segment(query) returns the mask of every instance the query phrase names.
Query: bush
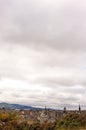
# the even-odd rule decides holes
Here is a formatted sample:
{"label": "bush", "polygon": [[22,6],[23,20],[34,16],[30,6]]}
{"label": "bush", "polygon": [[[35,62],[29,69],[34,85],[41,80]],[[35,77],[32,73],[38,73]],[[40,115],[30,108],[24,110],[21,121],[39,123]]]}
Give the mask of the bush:
{"label": "bush", "polygon": [[65,116],[63,116],[61,120],[58,122],[57,127],[60,129],[67,129],[65,130],[69,129],[68,130],[74,129],[78,129],[82,127],[86,127],[86,115],[78,113],[67,113],[69,114],[65,114]]}

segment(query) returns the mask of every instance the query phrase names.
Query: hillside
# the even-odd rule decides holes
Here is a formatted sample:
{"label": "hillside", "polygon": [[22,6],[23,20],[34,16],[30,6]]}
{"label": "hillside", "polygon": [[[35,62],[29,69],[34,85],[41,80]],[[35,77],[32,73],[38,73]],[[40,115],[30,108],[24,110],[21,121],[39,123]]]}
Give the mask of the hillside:
{"label": "hillside", "polygon": [[41,109],[39,108],[38,108],[30,106],[17,104],[11,104],[3,102],[1,103],[0,104],[0,108],[13,109],[28,109],[32,110]]}

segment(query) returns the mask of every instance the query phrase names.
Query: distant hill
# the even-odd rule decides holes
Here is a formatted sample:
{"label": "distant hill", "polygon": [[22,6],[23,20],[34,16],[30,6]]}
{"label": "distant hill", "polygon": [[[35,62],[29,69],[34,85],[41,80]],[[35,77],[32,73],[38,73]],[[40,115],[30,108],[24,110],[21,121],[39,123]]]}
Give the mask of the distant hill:
{"label": "distant hill", "polygon": [[17,104],[11,104],[2,102],[1,104],[0,102],[0,108],[13,109],[26,109],[35,110],[40,109],[42,108],[38,108],[30,106]]}
{"label": "distant hill", "polygon": [[[23,109],[36,110],[43,110],[44,108],[35,107],[26,105],[16,104],[12,104],[4,102],[1,102],[0,104],[0,108],[13,109]],[[49,110],[63,110],[64,108],[64,106],[66,106],[67,110],[79,110],[79,106],[77,105],[78,106],[74,105],[76,106],[65,104],[67,105],[61,105],[60,104],[58,109],[50,108],[46,108]],[[81,110],[86,110],[86,105],[81,105]]]}

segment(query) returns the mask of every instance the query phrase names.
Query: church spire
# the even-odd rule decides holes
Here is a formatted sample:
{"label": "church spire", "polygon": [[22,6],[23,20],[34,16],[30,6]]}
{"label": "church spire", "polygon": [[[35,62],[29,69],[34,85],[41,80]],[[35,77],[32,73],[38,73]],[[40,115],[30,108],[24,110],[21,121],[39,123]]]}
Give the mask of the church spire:
{"label": "church spire", "polygon": [[81,112],[81,107],[79,103],[79,112]]}
{"label": "church spire", "polygon": [[66,107],[64,107],[64,113],[66,113]]}

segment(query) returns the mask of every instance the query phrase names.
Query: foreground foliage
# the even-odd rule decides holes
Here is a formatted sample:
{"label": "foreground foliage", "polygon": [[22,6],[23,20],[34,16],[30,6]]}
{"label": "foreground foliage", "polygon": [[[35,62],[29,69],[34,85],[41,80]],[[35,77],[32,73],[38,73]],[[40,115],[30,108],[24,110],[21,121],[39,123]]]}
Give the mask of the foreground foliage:
{"label": "foreground foliage", "polygon": [[62,118],[58,120],[57,120],[53,123],[48,123],[48,121],[46,121],[42,124],[38,123],[40,122],[30,124],[26,121],[25,120],[21,122],[18,120],[20,120],[18,115],[15,113],[9,112],[11,113],[0,113],[0,130],[74,130],[72,129],[78,130],[80,128],[86,128],[86,114],[80,113],[70,113],[64,114]]}
{"label": "foreground foliage", "polygon": [[65,114],[62,118],[63,119],[59,120],[57,125],[59,129],[63,129],[70,130],[76,129],[74,130],[79,129],[86,128],[86,114],[84,113],[67,113],[69,114]]}

